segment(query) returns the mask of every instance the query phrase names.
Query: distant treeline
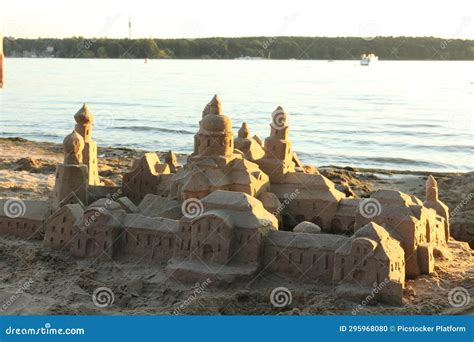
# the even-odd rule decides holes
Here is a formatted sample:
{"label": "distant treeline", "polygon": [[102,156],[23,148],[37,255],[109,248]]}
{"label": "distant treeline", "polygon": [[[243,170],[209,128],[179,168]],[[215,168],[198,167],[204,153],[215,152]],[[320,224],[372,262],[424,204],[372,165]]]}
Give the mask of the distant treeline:
{"label": "distant treeline", "polygon": [[4,47],[6,56],[23,57],[97,58],[170,58],[189,59],[196,58],[231,59],[244,56],[277,59],[319,59],[330,60],[359,59],[361,54],[373,52],[383,60],[474,60],[474,40],[444,39],[429,37],[412,38],[404,37],[379,37],[372,39],[366,39],[353,37],[337,38],[311,37],[261,37],[227,38],[177,39],[88,39],[79,37],[64,39],[19,39],[5,38]]}

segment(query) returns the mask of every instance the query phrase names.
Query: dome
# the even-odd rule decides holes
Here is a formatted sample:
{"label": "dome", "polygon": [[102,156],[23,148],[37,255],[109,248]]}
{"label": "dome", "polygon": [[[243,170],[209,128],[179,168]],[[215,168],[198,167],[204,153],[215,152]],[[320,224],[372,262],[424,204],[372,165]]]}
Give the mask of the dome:
{"label": "dome", "polygon": [[317,234],[321,233],[321,228],[317,225],[311,222],[306,221],[302,221],[304,222],[301,222],[294,227],[293,232],[298,233],[304,233]]}
{"label": "dome", "polygon": [[93,115],[86,104],[83,104],[83,105],[79,111],[74,115],[74,118],[78,124],[92,124],[94,120],[94,116]]}
{"label": "dome", "polygon": [[84,148],[84,141],[83,137],[74,130],[72,132],[64,138],[63,143],[64,152],[67,154],[76,154],[81,153]]}
{"label": "dome", "polygon": [[207,114],[201,121],[200,128],[203,130],[208,132],[225,133],[232,133],[232,122],[230,118],[224,115]]}

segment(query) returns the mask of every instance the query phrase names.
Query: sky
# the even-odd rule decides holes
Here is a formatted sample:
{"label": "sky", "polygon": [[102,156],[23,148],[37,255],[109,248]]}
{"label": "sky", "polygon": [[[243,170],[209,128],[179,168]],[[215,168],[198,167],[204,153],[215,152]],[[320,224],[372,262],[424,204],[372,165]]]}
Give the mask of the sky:
{"label": "sky", "polygon": [[432,36],[450,39],[456,38],[467,39],[474,39],[474,0],[453,0],[449,1],[431,0],[365,0],[361,1],[349,0],[288,0],[284,1],[244,0],[194,0],[157,0],[153,1],[137,0],[93,0],[71,1],[44,0],[38,1],[12,0],[0,0],[0,34],[17,38],[59,38],[77,36],[92,38],[96,37],[123,38],[129,35],[128,22],[130,17],[132,25],[131,38],[181,38],[265,36],[355,36],[365,37],[384,36]]}

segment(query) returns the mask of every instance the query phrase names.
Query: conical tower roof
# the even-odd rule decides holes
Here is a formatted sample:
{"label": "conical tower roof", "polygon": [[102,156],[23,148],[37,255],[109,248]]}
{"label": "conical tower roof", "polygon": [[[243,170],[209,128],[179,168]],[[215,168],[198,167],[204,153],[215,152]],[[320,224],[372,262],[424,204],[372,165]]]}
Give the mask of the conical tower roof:
{"label": "conical tower roof", "polygon": [[203,112],[203,118],[200,123],[201,132],[204,131],[208,133],[232,133],[232,124],[231,119],[227,116],[223,114],[222,109],[221,102],[216,94],[206,107]]}
{"label": "conical tower roof", "polygon": [[241,138],[249,138],[250,134],[249,127],[248,129],[248,124],[245,122],[243,122],[241,127],[238,132],[238,137]]}
{"label": "conical tower roof", "polygon": [[79,124],[92,124],[94,120],[94,116],[93,115],[90,111],[87,105],[87,104],[84,103],[82,107],[79,110],[74,116],[75,121]]}
{"label": "conical tower roof", "polygon": [[209,114],[219,115],[223,115],[221,102],[217,94],[216,93],[212,99],[205,107],[202,114],[202,118]]}

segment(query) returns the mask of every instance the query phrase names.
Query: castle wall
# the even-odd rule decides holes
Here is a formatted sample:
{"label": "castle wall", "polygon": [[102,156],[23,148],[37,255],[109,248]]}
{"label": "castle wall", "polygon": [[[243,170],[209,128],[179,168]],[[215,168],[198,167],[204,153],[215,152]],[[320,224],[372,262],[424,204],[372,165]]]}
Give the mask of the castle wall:
{"label": "castle wall", "polygon": [[138,257],[143,260],[153,261],[155,260],[162,261],[166,261],[172,257],[175,243],[175,234],[173,233],[163,232],[158,230],[145,228],[126,228],[124,254]]}
{"label": "castle wall", "polygon": [[314,282],[318,281],[331,282],[333,278],[335,252],[337,248],[348,240],[347,237],[325,234],[313,234],[284,232],[278,231],[276,232],[271,232],[265,242],[264,263],[264,269],[268,272],[297,279],[306,282]]}
{"label": "castle wall", "polygon": [[15,218],[10,218],[6,216],[0,216],[0,235],[9,235],[23,238],[34,239],[41,239],[43,234],[44,229],[43,224],[43,220],[29,219],[21,217]]}
{"label": "castle wall", "polygon": [[180,256],[194,260],[201,260],[205,262],[223,264],[227,264],[230,260],[233,250],[233,233],[232,228],[224,221],[217,217],[209,216],[205,216],[201,218],[188,223],[183,219],[179,227],[175,245],[176,251],[175,255]]}
{"label": "castle wall", "polygon": [[333,276],[334,260],[334,250],[325,250],[317,248],[281,248],[277,246],[265,245],[264,270],[277,274],[281,276],[286,276],[307,282],[314,282],[319,281],[330,282]]}

